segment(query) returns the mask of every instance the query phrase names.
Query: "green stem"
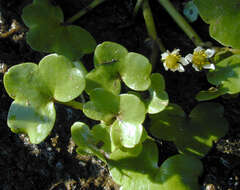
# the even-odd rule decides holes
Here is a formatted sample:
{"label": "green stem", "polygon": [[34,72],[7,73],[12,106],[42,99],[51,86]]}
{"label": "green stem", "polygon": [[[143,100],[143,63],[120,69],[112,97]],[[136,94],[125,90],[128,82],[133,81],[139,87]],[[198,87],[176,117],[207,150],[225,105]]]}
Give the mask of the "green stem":
{"label": "green stem", "polygon": [[158,37],[157,35],[156,28],[152,14],[151,8],[150,8],[148,0],[144,0],[143,3],[143,14],[145,22],[149,36],[157,43],[159,47],[162,52],[165,52],[165,48],[162,42]]}
{"label": "green stem", "polygon": [[192,28],[184,18],[175,8],[171,3],[169,0],[158,0],[159,2],[166,10],[175,21],[178,25],[185,33],[193,42],[195,45],[196,46],[204,44],[198,35]]}
{"label": "green stem", "polygon": [[134,10],[134,15],[135,17],[137,13],[143,2],[143,0],[137,0]]}
{"label": "green stem", "polygon": [[83,103],[78,102],[74,100],[67,102],[58,102],[57,100],[57,104],[58,103],[71,107],[75,109],[82,110],[83,110]]}
{"label": "green stem", "polygon": [[94,8],[105,1],[107,0],[94,0],[93,2],[88,5],[88,6],[81,10],[66,21],[65,23],[69,24],[74,22],[80,18],[82,16],[92,9]]}

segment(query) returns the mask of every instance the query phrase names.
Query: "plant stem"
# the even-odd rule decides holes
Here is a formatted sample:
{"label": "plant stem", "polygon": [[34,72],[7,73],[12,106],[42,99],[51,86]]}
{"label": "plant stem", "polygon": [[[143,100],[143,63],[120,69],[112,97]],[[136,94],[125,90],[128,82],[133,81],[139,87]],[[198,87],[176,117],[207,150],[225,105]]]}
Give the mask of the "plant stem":
{"label": "plant stem", "polygon": [[158,1],[166,10],[175,21],[178,25],[185,33],[193,42],[195,45],[196,46],[202,45],[203,43],[199,36],[198,35],[188,23],[184,18],[175,8],[171,3],[169,0],[158,0]]}
{"label": "plant stem", "polygon": [[134,15],[135,17],[137,13],[143,2],[143,0],[137,0],[134,10]]}
{"label": "plant stem", "polygon": [[154,20],[152,14],[151,8],[150,8],[148,0],[144,0],[143,3],[143,14],[145,22],[149,36],[157,43],[161,51],[164,52],[165,50],[165,48],[161,40],[159,39],[161,38],[158,38],[155,25]]}
{"label": "plant stem", "polygon": [[105,1],[107,0],[94,0],[93,2],[88,5],[88,6],[81,10],[66,21],[65,23],[69,24],[74,22],[80,18],[82,16],[92,9],[94,8]]}
{"label": "plant stem", "polygon": [[152,14],[151,8],[150,7],[149,2],[148,0],[144,0],[143,3],[143,14],[147,30],[150,37],[153,41],[152,48],[151,60],[152,66],[152,70],[154,70],[156,64],[158,52],[158,48],[162,51],[160,52],[165,52],[165,48],[161,40],[157,35],[156,28]]}
{"label": "plant stem", "polygon": [[75,101],[76,100],[71,100],[73,101],[65,102],[58,102],[58,101],[56,102],[70,107],[75,108],[73,109],[83,110],[83,103]]}

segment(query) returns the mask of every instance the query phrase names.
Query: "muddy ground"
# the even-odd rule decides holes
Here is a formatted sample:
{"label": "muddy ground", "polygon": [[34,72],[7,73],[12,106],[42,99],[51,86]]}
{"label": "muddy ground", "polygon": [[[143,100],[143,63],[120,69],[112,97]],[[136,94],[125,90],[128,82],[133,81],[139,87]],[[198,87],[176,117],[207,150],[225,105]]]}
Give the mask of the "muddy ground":
{"label": "muddy ground", "polygon": [[[12,101],[5,92],[2,81],[3,76],[1,73],[0,81],[0,190],[102,190],[119,189],[109,175],[106,166],[94,157],[80,156],[75,153],[75,149],[70,137],[70,126],[76,121],[89,122],[81,112],[56,104],[57,118],[55,126],[50,136],[42,143],[38,145],[31,145],[26,136],[12,133],[7,126],[7,116],[9,107]],[[94,37],[98,43],[105,41],[113,41],[122,44],[130,51],[141,53],[149,57],[151,52],[151,42],[149,41],[141,11],[134,17],[132,16],[135,0],[109,0],[91,11],[74,23],[87,29]],[[240,111],[240,97],[226,98],[221,97],[213,100],[222,104],[225,109],[225,116],[229,123],[229,130],[225,137],[219,140],[208,154],[202,159],[204,166],[204,172],[199,181],[203,190],[208,186],[209,190],[240,190],[240,129],[239,125]],[[0,62],[10,66],[24,62],[38,62],[45,54],[34,51],[26,44],[25,35],[27,30],[21,19],[22,8],[32,0],[0,0],[0,14],[4,22],[1,26],[1,30],[7,31],[14,19],[22,25],[22,31],[4,38],[0,38]],[[165,76],[166,86],[171,102],[179,104],[188,114],[198,102],[194,98],[195,94],[201,90],[209,87],[204,72],[194,72],[190,65],[184,73],[165,72],[159,60],[154,72],[159,72]],[[192,43],[160,5],[154,0],[150,1],[159,36],[168,50],[180,48],[183,54],[190,53],[194,47]],[[90,2],[90,0],[55,0],[56,4],[60,5],[66,18],[71,16]],[[210,41],[215,45],[219,45],[208,36],[208,26],[199,19],[192,26],[204,41]],[[163,142],[159,147],[159,153],[163,159],[177,153],[172,143]],[[92,54],[83,59],[89,70],[92,68]],[[172,1],[179,11],[182,11],[184,1]]]}

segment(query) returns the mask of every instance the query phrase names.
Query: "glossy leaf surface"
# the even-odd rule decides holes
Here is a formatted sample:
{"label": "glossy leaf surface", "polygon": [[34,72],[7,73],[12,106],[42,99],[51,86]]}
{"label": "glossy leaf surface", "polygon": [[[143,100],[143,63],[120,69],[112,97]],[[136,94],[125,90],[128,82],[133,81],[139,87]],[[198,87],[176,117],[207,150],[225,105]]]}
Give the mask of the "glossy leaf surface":
{"label": "glossy leaf surface", "polygon": [[23,10],[22,18],[25,24],[29,27],[29,31],[27,34],[27,41],[34,50],[41,51],[48,53],[55,53],[61,54],[71,59],[75,59],[79,58],[84,54],[90,53],[95,49],[96,43],[93,37],[84,29],[78,26],[71,25],[65,26],[63,24],[63,14],[60,8],[55,6],[51,5],[50,1],[46,0],[34,0],[33,4],[26,6]]}
{"label": "glossy leaf surface", "polygon": [[214,85],[221,85],[221,89],[226,91],[226,92],[230,94],[234,94],[240,92],[240,55],[234,55],[222,60],[222,61],[216,64],[216,69],[212,71],[211,71],[207,74],[207,78],[210,83]]}
{"label": "glossy leaf surface", "polygon": [[213,87],[207,90],[201,91],[197,94],[195,98],[199,101],[204,101],[214,99],[218,97],[227,93],[227,90],[224,90],[221,86],[218,88],[213,88]]}
{"label": "glossy leaf surface", "polygon": [[[8,115],[8,125],[14,133],[27,133],[32,143],[39,143],[46,138],[52,129],[55,121],[55,115],[54,100],[63,101],[70,101],[74,98],[80,95],[85,86],[85,82],[84,75],[81,71],[82,67],[77,67],[65,57],[54,54],[45,57],[41,60],[39,65],[32,63],[23,63],[12,67],[4,74],[4,85],[8,94],[15,100],[11,106]],[[71,82],[72,78],[73,85]]]}
{"label": "glossy leaf surface", "polygon": [[84,114],[88,117],[95,120],[102,120],[106,122],[107,122],[113,118],[118,112],[119,111],[120,97],[115,95],[108,91],[104,89],[100,88],[96,88],[90,92],[90,101],[84,104],[83,109]]}
{"label": "glossy leaf surface", "polygon": [[85,79],[84,74],[85,70],[80,70],[85,68],[76,67],[70,60],[63,56],[55,54],[51,54],[51,55],[46,56],[40,61],[39,65],[39,69],[42,81],[44,82],[44,86],[48,88],[50,92],[52,97],[56,100],[62,102],[66,102],[70,101],[75,98],[81,94],[85,87]]}
{"label": "glossy leaf surface", "polygon": [[54,106],[53,102],[47,102],[43,101],[42,103],[37,105],[33,104],[32,105],[32,101],[25,100],[21,99],[22,100],[16,100],[11,104],[10,109],[8,115],[8,125],[14,133],[27,133],[32,143],[37,144],[41,142],[48,136],[52,129],[54,124],[56,115]]}
{"label": "glossy leaf surface", "polygon": [[200,157],[205,155],[209,151],[212,146],[213,141],[217,140],[224,135],[227,131],[228,125],[226,121],[223,116],[223,108],[220,104],[214,103],[203,103],[196,106],[187,118],[185,114],[179,106],[171,104],[163,111],[157,114],[151,116],[152,126],[150,130],[152,134],[156,137],[174,141],[179,150],[182,152],[195,155]]}
{"label": "glossy leaf surface", "polygon": [[110,42],[106,41],[96,47],[94,55],[94,63],[96,67],[100,66],[101,65],[117,65],[118,62],[128,54],[128,50],[124,47],[121,45],[114,42]]}
{"label": "glossy leaf surface", "polygon": [[141,91],[147,90],[150,86],[151,82],[150,78],[151,68],[152,70],[151,65],[148,59],[142,55],[136,53],[130,52],[121,61],[119,65],[119,72],[124,83],[130,88],[134,90]]}
{"label": "glossy leaf surface", "polygon": [[127,49],[120,45],[116,43],[112,42],[104,42],[98,45],[96,49],[95,48],[94,59],[95,69],[87,75],[87,85],[86,90],[88,94],[92,89],[97,88],[103,88],[115,94],[119,94],[121,89],[120,79],[130,88],[134,90],[141,91],[147,90],[150,86],[151,82],[150,77],[151,69],[151,65],[148,59],[140,54],[130,52],[128,53]]}
{"label": "glossy leaf surface", "polygon": [[110,67],[114,67],[115,66],[106,65],[102,65],[97,68],[94,69],[86,75],[86,89],[85,89],[88,94],[90,93],[90,91],[96,88],[103,88],[111,92],[116,95],[117,95],[120,93],[121,87],[120,78],[118,77],[118,73],[113,70],[110,69]]}
{"label": "glossy leaf surface", "polygon": [[158,73],[155,73],[151,75],[151,85],[149,90],[150,94],[150,101],[149,99],[147,103],[148,105],[148,113],[153,114],[159,113],[161,111],[167,106],[169,101],[168,96],[168,95],[165,90],[165,83],[164,79],[162,75]]}
{"label": "glossy leaf surface", "polygon": [[[143,149],[141,153],[138,157],[134,158],[128,158],[116,161],[110,161],[110,172],[115,182],[121,185],[122,190],[134,189],[143,190],[157,190],[155,189],[166,190],[172,189],[179,190],[189,190],[193,189],[198,190],[200,189],[198,183],[198,177],[202,171],[202,167],[201,163],[198,159],[183,155],[179,155],[171,157],[164,162],[160,168],[158,166],[158,151],[157,147],[155,143],[149,140],[146,140],[143,145]],[[190,169],[189,166],[193,166]]]}
{"label": "glossy leaf surface", "polygon": [[236,24],[237,23],[238,23],[240,18],[239,5],[239,0],[230,0],[232,1],[226,0],[194,0],[194,2],[198,8],[200,15],[206,23],[210,24],[210,34],[213,38],[221,43],[226,46],[231,46],[234,48],[240,48],[240,42],[239,35],[240,25]]}

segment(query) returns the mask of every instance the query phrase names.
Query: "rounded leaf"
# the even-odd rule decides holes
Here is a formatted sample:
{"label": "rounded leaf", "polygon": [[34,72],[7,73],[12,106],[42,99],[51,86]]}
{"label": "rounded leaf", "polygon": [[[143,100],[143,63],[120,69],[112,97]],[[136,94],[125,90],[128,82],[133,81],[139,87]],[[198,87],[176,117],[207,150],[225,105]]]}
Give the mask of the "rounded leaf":
{"label": "rounded leaf", "polygon": [[101,66],[97,68],[88,73],[86,77],[86,89],[85,89],[88,94],[94,89],[97,88],[104,88],[104,89],[109,91],[116,95],[117,95],[120,93],[121,87],[120,79],[117,72],[114,71],[114,69],[112,70],[109,69],[109,66]]}
{"label": "rounded leaf", "polygon": [[210,24],[210,35],[216,40],[222,44],[226,46],[230,46],[234,48],[240,48],[240,42],[239,35],[240,25],[235,23],[238,23],[240,19],[239,4],[239,0],[230,0],[232,1],[226,0],[194,0],[194,2],[198,8],[200,15],[203,19],[203,20],[209,24]]}
{"label": "rounded leaf", "polygon": [[120,59],[124,58],[127,54],[128,53],[127,49],[119,44],[113,42],[109,42],[107,41],[98,45],[95,50],[94,57],[94,63],[96,67],[100,66],[101,65],[116,65],[119,61]]}
{"label": "rounded leaf", "polygon": [[11,130],[15,133],[25,133],[29,136],[31,144],[32,143],[37,144],[41,142],[48,136],[52,129],[54,125],[56,115],[54,106],[53,102],[42,101],[40,104],[39,102],[37,106],[34,102],[23,99],[17,99],[11,104],[10,109],[8,115],[8,119],[7,123]]}
{"label": "rounded leaf", "polygon": [[83,113],[88,117],[95,120],[102,120],[106,122],[110,121],[118,112],[119,110],[120,99],[119,96],[117,96],[106,90],[101,88],[96,88],[90,92],[90,101],[84,104],[83,107]]}
{"label": "rounded leaf", "polygon": [[162,75],[158,73],[155,73],[151,75],[151,85],[149,89],[150,95],[150,100],[148,100],[147,105],[148,103],[148,108],[147,112],[151,114],[155,114],[160,112],[160,111],[164,110],[168,103],[169,102],[168,95],[165,90],[165,83],[164,79]]}
{"label": "rounded leaf", "polygon": [[136,125],[142,124],[145,119],[145,116],[146,112],[144,103],[135,95],[131,94],[121,94],[120,97],[120,105],[118,114],[117,118],[119,121],[123,121],[127,123],[130,123]]}
{"label": "rounded leaf", "polygon": [[221,85],[221,88],[225,91],[230,94],[234,94],[240,92],[240,55],[234,55],[222,60],[222,61],[216,64],[216,68],[215,70],[211,70],[207,75],[207,78],[210,83],[216,85]]}
{"label": "rounded leaf", "polygon": [[63,14],[60,8],[52,5],[48,0],[35,0],[32,5],[26,6],[23,10],[22,17],[25,23],[29,28],[27,35],[27,41],[30,46],[34,49],[38,51],[42,51],[48,53],[57,53],[66,56],[71,59],[78,59],[84,54],[92,52],[96,46],[96,43],[93,37],[84,29],[78,26],[68,25],[63,25]]}
{"label": "rounded leaf", "polygon": [[[166,109],[159,113],[151,116],[152,124],[150,131],[154,136],[168,140],[173,140],[180,152],[191,154],[200,157],[204,156],[210,149],[212,147],[213,141],[217,140],[221,137],[227,132],[228,124],[226,120],[223,116],[223,108],[220,104],[214,103],[203,103],[196,106],[187,118],[183,112],[183,111],[180,112],[170,104]],[[178,114],[181,113],[181,115]]]}
{"label": "rounded leaf", "polygon": [[204,101],[214,99],[222,95],[227,93],[227,90],[223,88],[221,88],[221,86],[218,88],[216,88],[212,87],[205,91],[201,91],[197,94],[195,98],[199,101]]}
{"label": "rounded leaf", "polygon": [[141,138],[143,131],[143,127],[140,123],[139,125],[129,123],[124,121],[118,120],[116,120],[113,124],[111,128],[111,138],[113,142],[116,146],[122,146],[126,148],[133,148],[138,144],[140,143]]}
{"label": "rounded leaf", "polygon": [[152,190],[161,189],[161,185],[154,181],[154,177],[158,171],[158,164],[157,166],[158,158],[158,150],[157,146],[153,141],[147,140],[143,143],[143,147],[142,151],[139,156],[135,157],[128,158],[115,161],[109,161],[110,169],[110,173],[113,179],[117,184],[121,185],[121,189],[124,190],[136,189],[139,190],[147,190],[145,189]]}
{"label": "rounded leaf", "polygon": [[160,168],[160,170],[157,175],[155,179],[160,181],[162,185],[162,186],[161,190],[169,190],[173,189],[178,190],[200,190],[200,187],[198,183],[198,177],[202,174],[203,170],[203,168],[202,164],[200,160],[191,156],[185,155],[183,155],[179,154],[181,155],[176,155],[169,158],[165,161],[163,163]]}
{"label": "rounded leaf", "polygon": [[130,88],[137,91],[142,91],[147,90],[150,86],[151,84],[150,75],[152,67],[148,59],[145,57],[143,55],[131,52],[132,53],[129,53],[120,61],[119,66],[119,72],[124,83]]}
{"label": "rounded leaf", "polygon": [[80,67],[76,67],[70,60],[63,56],[55,54],[51,54],[51,55],[46,56],[40,61],[39,66],[39,70],[41,77],[42,80],[50,92],[51,96],[56,100],[62,102],[67,102],[72,100],[77,97],[81,94],[85,87],[85,81],[84,74],[85,76],[85,71],[80,69]]}

